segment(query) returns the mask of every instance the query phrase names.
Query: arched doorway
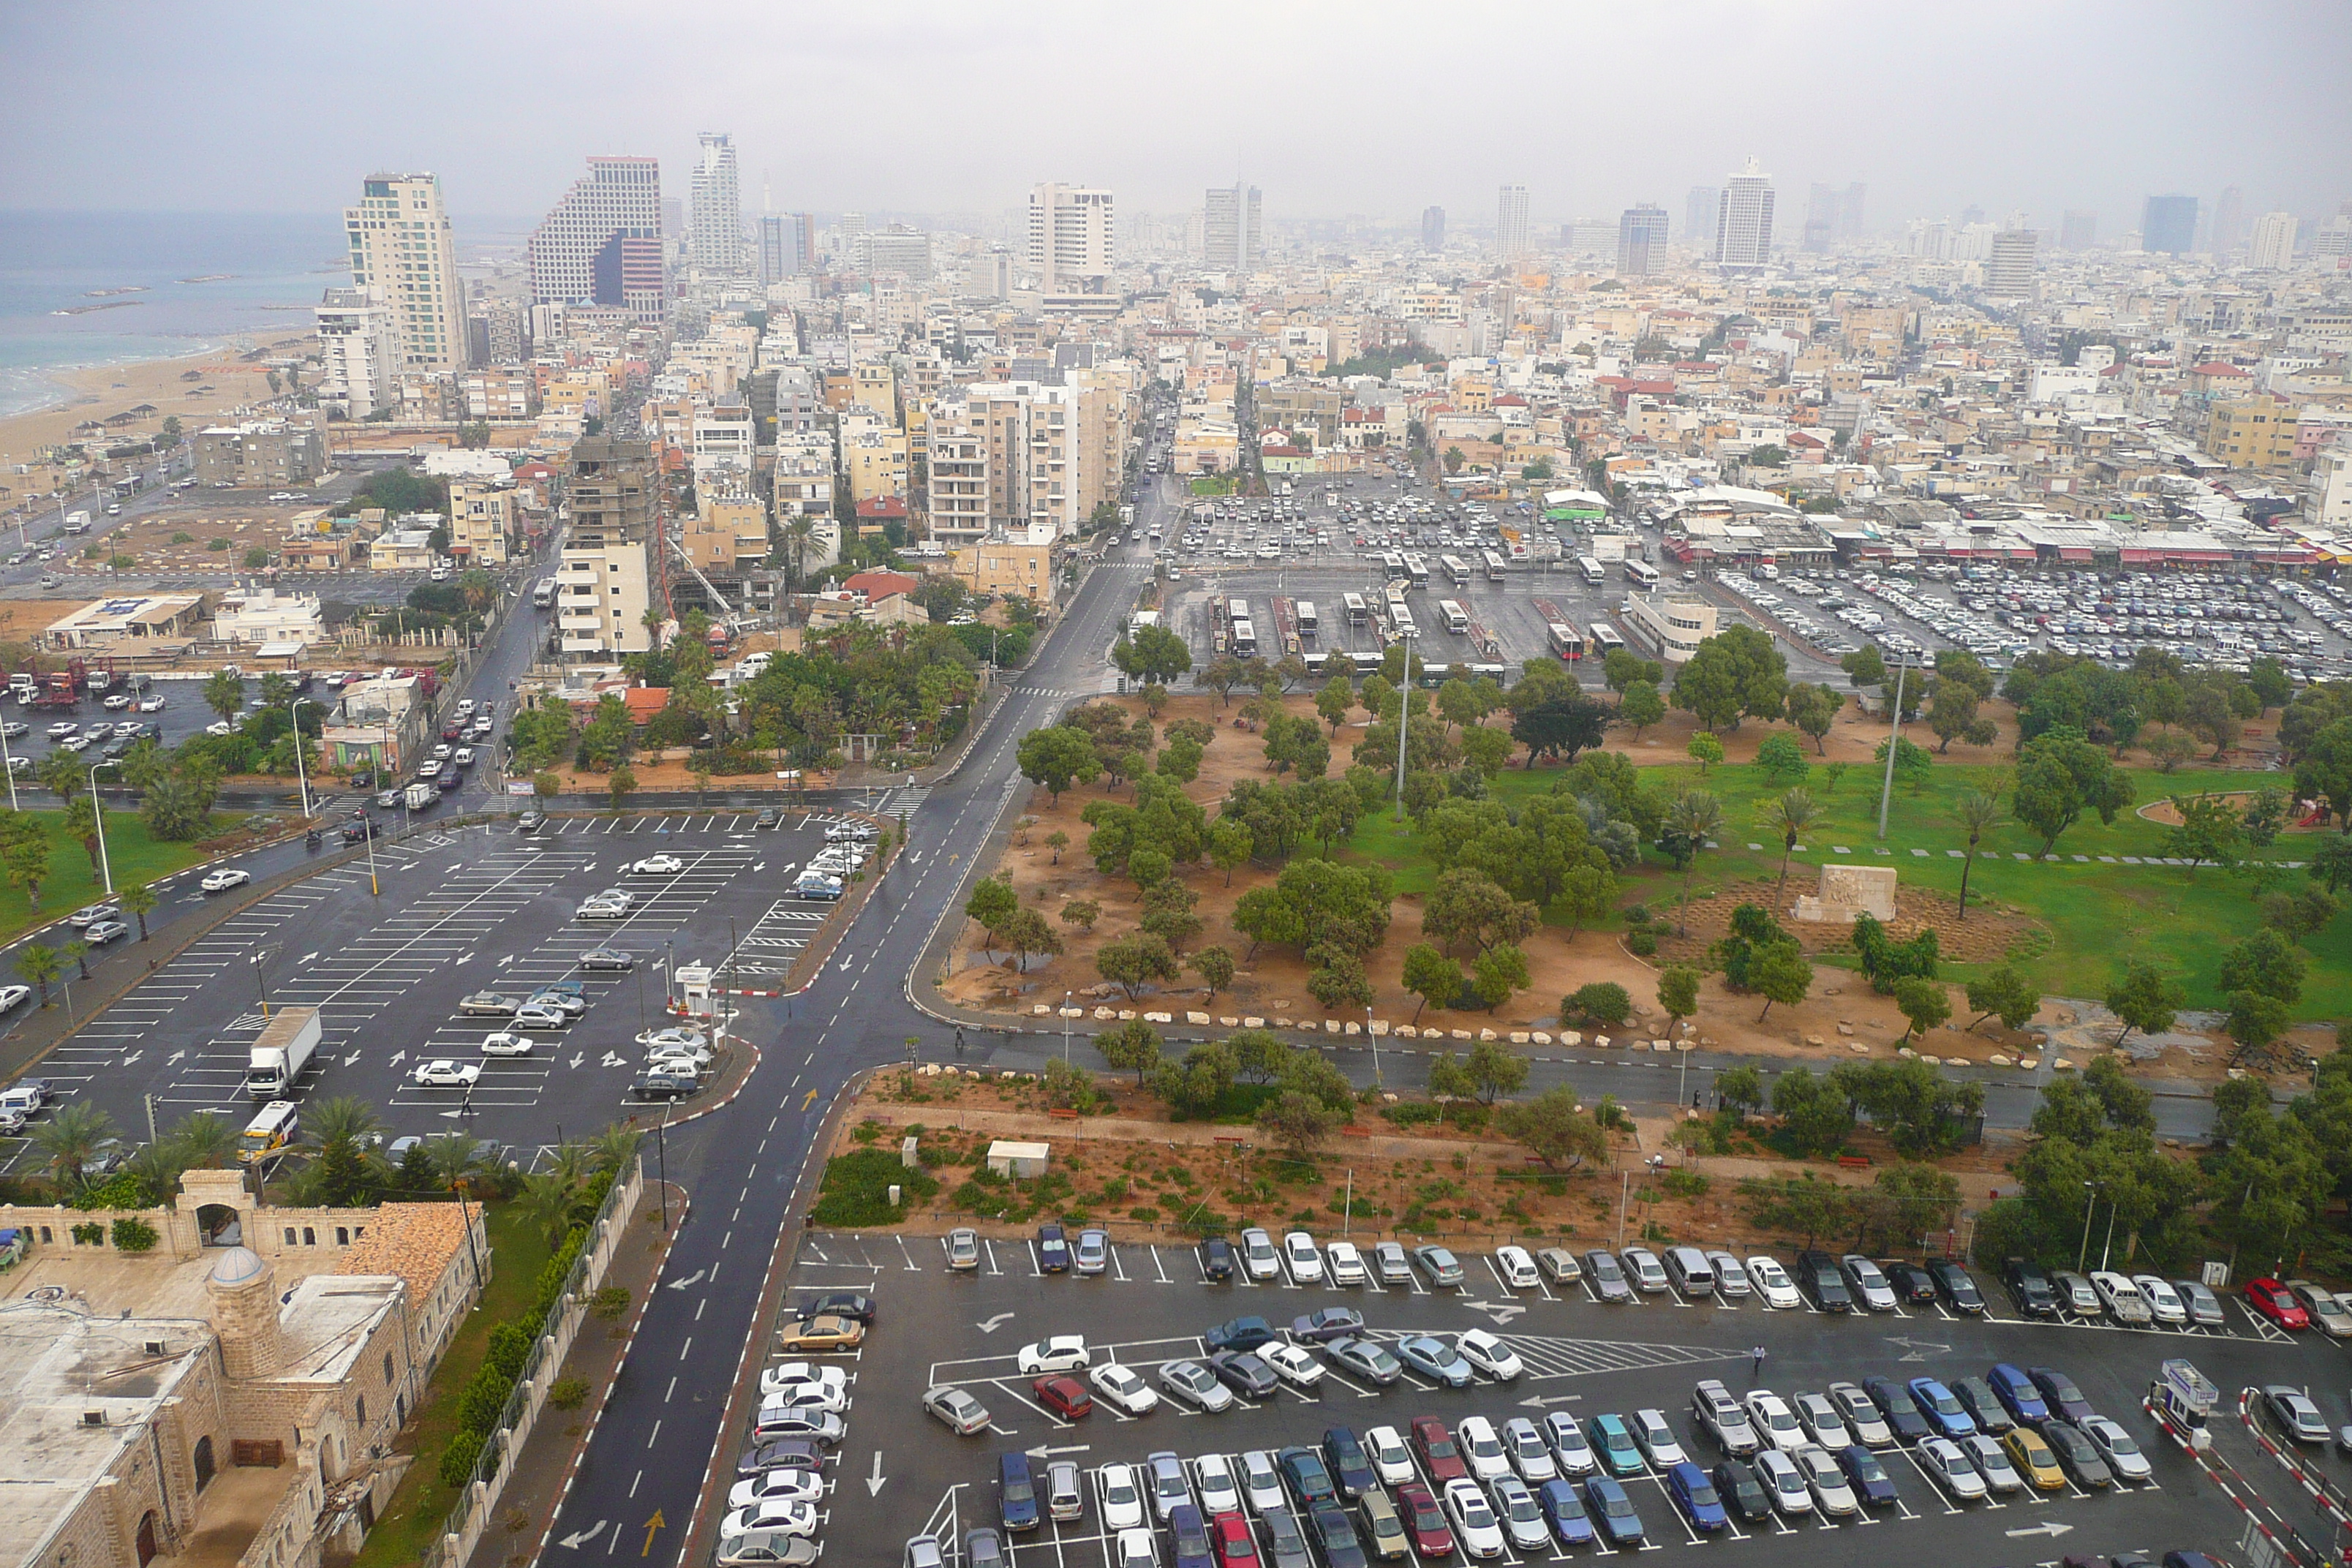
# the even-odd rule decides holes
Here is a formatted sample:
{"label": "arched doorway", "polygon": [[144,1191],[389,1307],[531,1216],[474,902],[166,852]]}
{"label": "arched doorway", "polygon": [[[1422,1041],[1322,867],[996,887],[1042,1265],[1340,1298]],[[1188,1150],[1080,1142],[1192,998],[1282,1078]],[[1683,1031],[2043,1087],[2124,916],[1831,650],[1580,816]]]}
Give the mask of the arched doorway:
{"label": "arched doorway", "polygon": [[209,1247],[226,1247],[242,1245],[241,1222],[238,1209],[229,1205],[207,1204],[198,1206],[196,1213],[201,1245]]}
{"label": "arched doorway", "polygon": [[207,1435],[199,1438],[194,1449],[193,1458],[196,1489],[200,1492],[207,1486],[215,1472],[215,1461],[212,1439]]}
{"label": "arched doorway", "polygon": [[156,1532],[156,1514],[151,1510],[142,1517],[136,1531],[136,1551],[139,1568],[145,1568],[160,1553]]}

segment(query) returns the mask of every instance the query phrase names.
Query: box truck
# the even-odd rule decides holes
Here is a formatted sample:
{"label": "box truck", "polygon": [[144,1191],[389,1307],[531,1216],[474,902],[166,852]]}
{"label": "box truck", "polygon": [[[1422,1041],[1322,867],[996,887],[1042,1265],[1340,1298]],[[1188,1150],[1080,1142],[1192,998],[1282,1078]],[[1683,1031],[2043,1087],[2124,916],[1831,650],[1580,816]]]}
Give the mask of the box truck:
{"label": "box truck", "polygon": [[251,1048],[245,1080],[246,1092],[253,1100],[266,1101],[289,1098],[299,1076],[310,1061],[321,1037],[320,1012],[317,1007],[290,1006],[283,1008],[267,1023]]}

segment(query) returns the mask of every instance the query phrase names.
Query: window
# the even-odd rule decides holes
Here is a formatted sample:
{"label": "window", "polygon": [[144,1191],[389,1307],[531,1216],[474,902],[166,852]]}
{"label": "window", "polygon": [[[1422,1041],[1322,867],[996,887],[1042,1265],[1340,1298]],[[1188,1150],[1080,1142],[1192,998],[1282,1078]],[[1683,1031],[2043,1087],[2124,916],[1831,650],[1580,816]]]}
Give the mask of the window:
{"label": "window", "polygon": [[337,1226],[336,1231],[336,1245],[340,1247],[347,1247],[350,1242],[350,1234],[348,1228],[343,1226]]}
{"label": "window", "polygon": [[289,1226],[284,1228],[284,1244],[290,1247],[298,1244],[298,1233],[295,1227]]}
{"label": "window", "polygon": [[302,1228],[302,1245],[307,1246],[316,1246],[314,1228],[308,1226]]}
{"label": "window", "polygon": [[389,1387],[394,1380],[394,1358],[388,1351],[383,1357],[383,1381]]}

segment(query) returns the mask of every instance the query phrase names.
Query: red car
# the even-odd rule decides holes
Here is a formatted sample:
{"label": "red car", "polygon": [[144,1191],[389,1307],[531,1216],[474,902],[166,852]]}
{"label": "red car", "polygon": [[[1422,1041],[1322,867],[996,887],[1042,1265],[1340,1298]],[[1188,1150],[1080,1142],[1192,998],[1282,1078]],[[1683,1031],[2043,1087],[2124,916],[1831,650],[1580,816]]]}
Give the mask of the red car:
{"label": "red car", "polygon": [[1039,1404],[1066,1421],[1076,1421],[1089,1415],[1093,1407],[1091,1395],[1084,1385],[1075,1379],[1066,1376],[1039,1378],[1033,1385],[1033,1392]]}
{"label": "red car", "polygon": [[1467,1478],[1469,1471],[1446,1426],[1435,1418],[1419,1417],[1411,1422],[1411,1443],[1430,1479],[1440,1486],[1448,1480]]}
{"label": "red car", "polygon": [[2289,1289],[2276,1279],[2265,1277],[2248,1281],[2243,1289],[2244,1301],[2254,1311],[2278,1328],[2290,1331],[2306,1330],[2310,1325],[2309,1316]]}
{"label": "red car", "polygon": [[1250,1525],[1243,1514],[1232,1510],[1215,1515],[1210,1524],[1216,1560],[1224,1568],[1261,1568],[1261,1560]]}
{"label": "red car", "polygon": [[1417,1555],[1427,1560],[1442,1560],[1452,1555],[1456,1546],[1444,1515],[1427,1487],[1417,1481],[1402,1484],[1396,1492],[1399,1510]]}

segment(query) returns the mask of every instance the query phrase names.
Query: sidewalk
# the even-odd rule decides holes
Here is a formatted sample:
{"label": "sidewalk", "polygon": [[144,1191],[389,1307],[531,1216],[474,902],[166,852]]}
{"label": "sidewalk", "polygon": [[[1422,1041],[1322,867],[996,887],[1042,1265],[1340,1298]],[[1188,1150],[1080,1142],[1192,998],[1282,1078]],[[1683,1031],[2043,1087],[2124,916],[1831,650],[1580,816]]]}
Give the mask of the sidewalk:
{"label": "sidewalk", "polygon": [[589,1385],[587,1402],[569,1412],[547,1408],[514,1463],[498,1509],[468,1560],[468,1568],[524,1568],[537,1559],[629,1350],[686,1211],[687,1193],[677,1183],[669,1184],[667,1233],[656,1228],[662,1204],[661,1184],[649,1180],[625,1226],[632,1238],[651,1239],[656,1245],[624,1244],[614,1255],[604,1283],[629,1290],[631,1306],[624,1319],[607,1326],[592,1318],[583,1323],[558,1373],[560,1378],[579,1378]]}

